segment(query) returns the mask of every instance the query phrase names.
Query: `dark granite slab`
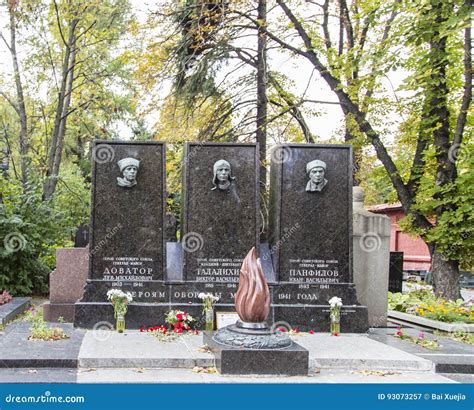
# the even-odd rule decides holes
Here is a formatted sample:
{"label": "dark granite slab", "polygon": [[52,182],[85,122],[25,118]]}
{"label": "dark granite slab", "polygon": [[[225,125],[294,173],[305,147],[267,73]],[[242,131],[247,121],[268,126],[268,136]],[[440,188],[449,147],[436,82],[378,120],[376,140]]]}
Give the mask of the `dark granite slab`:
{"label": "dark granite slab", "polygon": [[[276,146],[272,154],[270,198],[269,208],[270,218],[270,255],[263,255],[263,259],[271,256],[280,281],[327,284],[348,283],[352,282],[352,162],[351,145],[340,145],[291,144]],[[308,181],[307,164],[315,160],[323,161],[326,165],[324,178],[328,181],[321,191],[307,192]]]}
{"label": "dark granite slab", "polygon": [[256,350],[248,349],[241,349],[216,343],[212,338],[213,332],[204,332],[203,337],[203,343],[209,347],[214,354],[215,358],[216,367],[221,374],[246,375],[258,374],[263,375],[284,375],[288,376],[307,375],[309,366],[309,352],[295,342],[288,348],[282,349],[260,349]]}
{"label": "dark granite slab", "polygon": [[90,230],[88,225],[79,225],[75,234],[74,245],[74,247],[80,247],[78,248],[86,247],[89,243],[89,234]]}
{"label": "dark granite slab", "polygon": [[[118,288],[132,293],[135,302],[144,303],[159,303],[168,301],[168,296],[163,284],[165,278],[166,258],[166,245],[164,237],[165,165],[165,144],[158,142],[95,141],[92,154],[93,162],[93,175],[89,277],[80,303],[86,303],[87,309],[76,305],[74,322],[78,326],[96,323],[97,315],[88,303],[95,302],[106,302],[106,292],[112,288]],[[135,182],[124,187],[122,170],[117,164],[127,158],[132,162],[140,161]],[[83,314],[92,314],[89,319]]]}
{"label": "dark granite slab", "polygon": [[78,364],[78,357],[80,348],[85,332],[79,329],[75,329],[69,324],[56,324],[54,325],[63,328],[69,339],[54,341],[36,341],[28,340],[31,324],[26,322],[20,322],[8,327],[0,339],[0,368],[41,368],[45,367],[56,368],[76,368]]}
{"label": "dark granite slab", "polygon": [[[341,327],[343,332],[365,332],[368,328],[367,308],[359,305],[353,280],[352,261],[352,147],[348,145],[287,144],[275,146],[271,156],[269,219],[269,250],[261,253],[262,261],[271,260],[277,282],[273,289],[273,320],[284,321],[303,330],[329,331],[329,299],[336,296],[341,298],[344,306],[342,312]],[[310,181],[309,170],[325,168],[321,185]]]}
{"label": "dark granite slab", "polygon": [[5,326],[8,322],[12,320],[17,316],[29,308],[31,300],[31,298],[27,297],[14,297],[13,300],[7,303],[0,306],[0,325]]}
{"label": "dark granite slab", "polygon": [[[164,217],[165,163],[165,147],[163,143],[155,142],[95,141],[93,151],[93,167],[91,231],[90,248],[90,278],[111,281],[114,287],[120,287],[127,282],[144,282],[150,280],[163,280],[165,264]],[[120,186],[117,179],[123,176],[117,163],[126,158],[133,158],[140,161],[136,179],[136,185],[129,187]]]}
{"label": "dark granite slab", "polygon": [[[210,143],[188,143],[185,150],[183,196],[183,218],[181,240],[184,252],[183,259],[185,279],[210,283],[237,283],[240,272],[240,266],[244,258],[251,248],[259,246],[259,193],[258,189],[259,173],[258,146],[254,144]],[[230,164],[232,181],[228,189],[222,190],[214,185],[214,165],[220,160],[225,160]]]}
{"label": "dark granite slab", "polygon": [[402,292],[403,282],[403,262],[404,252],[390,252],[389,278],[389,291],[394,293],[398,292]]}

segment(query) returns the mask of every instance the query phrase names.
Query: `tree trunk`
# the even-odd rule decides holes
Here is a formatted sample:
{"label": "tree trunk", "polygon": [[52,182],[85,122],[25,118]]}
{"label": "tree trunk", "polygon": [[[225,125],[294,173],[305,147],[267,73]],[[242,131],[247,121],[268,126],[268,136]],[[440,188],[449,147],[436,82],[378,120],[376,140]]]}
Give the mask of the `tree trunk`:
{"label": "tree trunk", "polygon": [[[265,28],[267,12],[267,7],[266,0],[259,0],[258,5],[258,39],[257,50],[258,54],[257,61],[257,119],[256,140],[259,145],[260,161],[260,191],[261,203],[263,206],[266,192],[267,168],[266,169],[267,119],[267,51],[267,38]],[[263,211],[262,217],[266,214]],[[262,205],[260,210],[263,210]],[[265,221],[263,226],[265,227]]]}
{"label": "tree trunk", "polygon": [[10,51],[12,58],[15,84],[17,96],[17,102],[16,107],[20,120],[20,136],[19,140],[20,144],[20,158],[21,178],[24,191],[28,189],[28,153],[29,149],[28,134],[27,116],[24,96],[20,73],[20,69],[18,61],[16,46],[16,32],[15,9],[16,5],[15,2],[9,2],[9,6],[10,36],[11,40],[10,45]]}
{"label": "tree trunk", "polygon": [[453,260],[445,260],[442,254],[436,250],[435,246],[430,246],[430,252],[432,259],[432,267],[433,289],[436,294],[447,300],[455,300],[461,298],[459,282],[459,261]]}
{"label": "tree trunk", "polygon": [[60,164],[67,117],[70,103],[76,53],[76,28],[79,20],[75,19],[71,23],[69,30],[68,39],[65,43],[65,47],[62,71],[62,77],[55,117],[55,121],[53,130],[50,150],[48,160],[48,167],[46,175],[46,179],[43,188],[43,200],[47,201],[52,197],[56,188],[58,175]]}

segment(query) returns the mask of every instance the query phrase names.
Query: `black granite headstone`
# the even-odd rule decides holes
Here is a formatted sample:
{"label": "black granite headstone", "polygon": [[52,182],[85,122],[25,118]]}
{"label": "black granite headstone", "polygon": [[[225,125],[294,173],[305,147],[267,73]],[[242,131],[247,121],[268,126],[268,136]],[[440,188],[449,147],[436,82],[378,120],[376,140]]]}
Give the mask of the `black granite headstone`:
{"label": "black granite headstone", "polygon": [[169,305],[163,306],[157,304],[169,304],[169,292],[164,284],[166,256],[166,244],[164,238],[165,147],[164,143],[156,142],[95,141],[92,152],[93,169],[90,256],[89,278],[86,285],[83,298],[76,304],[75,326],[90,327],[96,323],[105,320],[113,321],[111,315],[113,311],[106,297],[107,291],[113,288],[131,292],[134,302],[130,307],[127,316],[128,323],[135,327],[149,322],[153,309],[169,310]]}
{"label": "black granite headstone", "polygon": [[329,326],[329,311],[328,300],[335,295],[342,298],[344,306],[341,312],[341,326],[343,331],[366,331],[368,327],[367,308],[359,305],[357,301],[352,270],[352,158],[351,145],[288,144],[276,146],[271,155],[269,219],[269,251],[260,253],[262,259],[272,261],[277,283],[273,286],[274,321],[283,320],[295,327],[323,329]]}
{"label": "black granite headstone", "polygon": [[[259,203],[258,180],[258,148],[256,144],[210,143],[188,143],[185,150],[183,196],[184,209],[181,236],[181,242],[183,250],[183,269],[185,280],[203,283],[230,284],[238,282],[242,262],[251,247],[258,246],[259,227],[258,218]],[[221,167],[228,168],[228,175],[220,183],[218,174]]]}
{"label": "black granite headstone", "polygon": [[[309,145],[275,147],[283,153],[272,153],[272,182],[270,206],[271,224],[270,244],[274,267],[280,281],[302,283],[327,284],[348,283],[352,281],[351,261],[352,241],[352,188],[351,147],[341,145],[321,146]],[[321,191],[311,191],[310,181],[307,169],[314,164],[316,168],[325,169]]]}
{"label": "black granite headstone", "polygon": [[[165,149],[163,143],[153,142],[97,142],[94,147],[93,156],[98,159],[94,161],[93,180],[92,223],[90,270],[92,279],[100,279],[114,283],[120,283],[122,287],[133,287],[133,283],[142,283],[147,281],[164,279],[165,244],[163,238],[165,173]],[[136,182],[128,186],[122,182],[123,167],[128,164],[127,159],[139,160]],[[101,151],[112,151],[115,157],[110,161],[101,161],[99,157]],[[133,166],[133,161],[129,161]]]}
{"label": "black granite headstone", "polygon": [[79,225],[76,232],[75,236],[74,247],[86,247],[89,243],[89,226],[87,225]]}
{"label": "black granite headstone", "polygon": [[390,252],[389,280],[389,291],[394,293],[398,292],[402,292],[403,278],[403,262],[404,252]]}

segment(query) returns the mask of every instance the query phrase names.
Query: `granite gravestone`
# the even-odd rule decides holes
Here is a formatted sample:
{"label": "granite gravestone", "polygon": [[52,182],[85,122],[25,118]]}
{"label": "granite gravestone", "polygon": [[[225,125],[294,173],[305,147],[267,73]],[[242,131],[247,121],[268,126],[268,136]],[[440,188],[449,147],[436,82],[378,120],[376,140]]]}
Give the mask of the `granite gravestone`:
{"label": "granite gravestone", "polygon": [[403,280],[403,262],[404,252],[390,252],[389,280],[389,291],[394,293],[398,292],[402,292]]}
{"label": "granite gravestone", "polygon": [[87,225],[82,225],[82,224],[78,226],[75,236],[74,243],[74,247],[80,247],[78,248],[86,247],[89,243],[89,226]]}
{"label": "granite gravestone", "polygon": [[[165,273],[164,208],[165,170],[165,147],[163,143],[151,142],[96,141],[92,151],[93,173],[89,277],[82,300],[76,304],[75,325],[87,327],[101,319],[105,320],[110,316],[111,306],[106,301],[106,292],[113,287],[131,292],[135,303],[155,303],[169,302],[164,284]],[[136,320],[139,326],[143,322],[141,317],[134,317],[131,322]],[[137,305],[132,310],[144,307]]]}
{"label": "granite gravestone", "polygon": [[292,144],[276,146],[272,152],[271,168],[269,250],[261,255],[262,259],[271,259],[278,284],[273,288],[274,320],[286,320],[294,327],[323,329],[329,325],[329,310],[327,302],[332,296],[341,297],[345,306],[342,311],[341,324],[343,331],[365,331],[367,327],[367,309],[358,305],[352,273],[352,154],[350,145],[337,145]]}
{"label": "granite gravestone", "polygon": [[183,197],[184,211],[181,237],[184,254],[184,273],[187,281],[223,284],[238,282],[242,262],[249,249],[258,246],[258,194],[258,149],[256,144],[231,144],[221,143],[217,144],[187,143],[185,155],[185,180]]}

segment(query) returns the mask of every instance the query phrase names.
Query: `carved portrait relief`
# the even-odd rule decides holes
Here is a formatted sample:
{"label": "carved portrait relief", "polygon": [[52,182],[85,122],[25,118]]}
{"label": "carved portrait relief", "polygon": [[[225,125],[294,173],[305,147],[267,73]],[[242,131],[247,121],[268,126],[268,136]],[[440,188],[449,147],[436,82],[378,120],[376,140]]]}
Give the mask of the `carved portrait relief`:
{"label": "carved portrait relief", "polygon": [[215,162],[213,168],[213,186],[212,191],[217,189],[225,191],[229,190],[235,182],[235,177],[232,176],[232,171],[231,166],[229,162],[223,159],[222,159]]}
{"label": "carved portrait relief", "polygon": [[306,192],[321,192],[326,185],[327,185],[328,181],[325,177],[326,169],[326,163],[320,160],[313,160],[306,165],[306,171],[309,178],[310,178],[306,186]]}
{"label": "carved portrait relief", "polygon": [[117,185],[122,187],[129,188],[133,187],[133,186],[137,185],[136,179],[139,167],[140,161],[134,158],[125,158],[120,160],[117,164],[119,168],[122,173],[122,177],[117,177]]}

